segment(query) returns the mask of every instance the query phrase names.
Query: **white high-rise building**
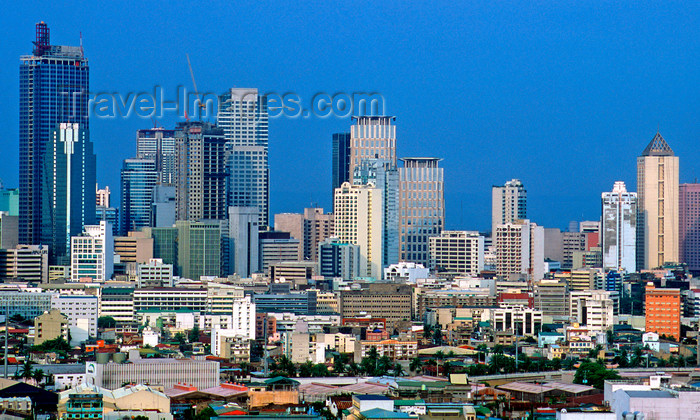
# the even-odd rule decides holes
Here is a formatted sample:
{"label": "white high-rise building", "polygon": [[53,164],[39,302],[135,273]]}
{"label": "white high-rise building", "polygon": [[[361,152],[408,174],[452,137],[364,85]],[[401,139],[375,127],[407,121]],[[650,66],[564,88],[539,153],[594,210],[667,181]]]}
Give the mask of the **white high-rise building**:
{"label": "white high-rise building", "polygon": [[454,274],[462,276],[472,276],[476,277],[484,268],[484,237],[480,236],[478,232],[468,231],[443,231],[440,235],[430,238],[430,267],[440,272]]}
{"label": "white high-rise building", "polygon": [[498,225],[514,222],[514,221],[527,218],[526,211],[527,196],[525,188],[522,182],[518,179],[513,179],[500,186],[492,186],[492,237],[495,237],[495,233]]}
{"label": "white high-rise building", "polygon": [[665,262],[679,262],[680,258],[679,251],[679,159],[661,135],[658,132],[642,153],[637,159],[637,187],[638,203],[637,232],[637,269],[651,269],[662,266]]}
{"label": "white high-rise building", "polygon": [[68,324],[72,346],[78,345],[90,338],[97,338],[97,322],[99,310],[99,300],[97,296],[79,295],[59,295],[57,294],[52,296],[51,303],[52,309],[57,309],[68,318]]}
{"label": "white high-rise building", "polygon": [[155,127],[151,129],[143,129],[137,131],[137,158],[142,159],[148,159],[155,162],[155,169],[158,174],[157,182],[161,184],[174,184],[177,176],[177,151],[175,135],[175,130],[167,130],[161,127]]}
{"label": "white high-rise building", "polygon": [[522,277],[533,283],[541,280],[544,276],[544,228],[525,219],[503,224],[497,225],[495,233],[497,258],[496,269],[497,275],[502,278],[517,277]]}
{"label": "white high-rise building", "polygon": [[374,184],[362,185],[352,185],[348,183],[343,183],[340,188],[335,189],[335,217],[334,234],[340,242],[349,243],[359,246],[359,275],[380,279],[382,275],[383,241],[383,232],[384,222],[382,189],[376,188]]}
{"label": "white high-rise building", "polygon": [[86,278],[96,281],[103,282],[111,278],[113,273],[114,253],[114,242],[112,234],[112,227],[109,222],[101,221],[99,225],[85,225],[83,234],[79,236],[75,236],[71,238],[71,280],[76,282]]}
{"label": "white high-rise building", "polygon": [[637,194],[633,192],[627,192],[625,182],[617,181],[614,185],[612,192],[602,192],[602,239],[603,269],[632,272],[636,272],[636,245],[637,211]]}
{"label": "white high-rise building", "polygon": [[269,226],[269,174],[268,151],[268,122],[267,97],[258,94],[258,89],[252,88],[233,88],[219,98],[219,107],[217,117],[217,126],[223,130],[226,141],[226,164],[228,172],[229,182],[227,188],[227,205],[237,207],[258,207],[259,227]]}
{"label": "white high-rise building", "polygon": [[162,259],[151,258],[148,263],[139,264],[138,269],[138,288],[151,287],[173,287],[173,264],[165,264]]}
{"label": "white high-rise building", "polygon": [[572,291],[569,295],[569,315],[572,321],[588,327],[593,330],[604,331],[612,328],[614,321],[614,302],[611,295],[616,292],[598,290],[589,290],[585,291]]}

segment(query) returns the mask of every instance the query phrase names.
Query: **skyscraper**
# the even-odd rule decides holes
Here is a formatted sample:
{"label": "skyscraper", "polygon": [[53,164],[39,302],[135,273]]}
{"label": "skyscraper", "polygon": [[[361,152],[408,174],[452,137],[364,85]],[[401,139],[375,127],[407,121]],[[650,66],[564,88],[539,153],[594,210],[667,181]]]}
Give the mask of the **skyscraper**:
{"label": "skyscraper", "polygon": [[267,98],[258,94],[258,90],[254,88],[232,88],[229,92],[220,96],[217,118],[217,124],[223,131],[226,141],[226,161],[229,178],[227,197],[228,206],[239,207],[247,207],[254,206],[259,208],[259,227],[269,226],[269,174],[268,151],[268,121]]}
{"label": "skyscraper", "polygon": [[355,123],[351,126],[349,166],[348,169],[348,178],[352,177],[355,172],[355,168],[360,165],[362,160],[372,158],[387,160],[394,166],[397,166],[396,147],[396,127],[392,123],[396,117],[390,116],[356,116],[352,118]]}
{"label": "skyscraper", "polygon": [[324,213],[323,208],[316,208],[305,208],[303,214],[299,213],[282,213],[274,215],[274,227],[276,231],[287,232],[294,238],[299,240],[299,254],[303,260],[310,261],[316,261],[319,244],[332,235],[334,222],[334,215],[331,213]]}
{"label": "skyscraper", "polygon": [[527,199],[525,187],[519,179],[513,179],[500,186],[492,186],[492,236],[495,236],[496,229],[498,225],[514,222],[515,220],[527,218],[526,211],[526,205]]}
{"label": "skyscraper", "polygon": [[80,235],[71,237],[71,251],[70,255],[71,267],[71,280],[78,283],[82,279],[88,278],[94,281],[104,282],[112,277],[113,273],[114,251],[114,243],[112,235],[112,228],[108,222],[102,221],[97,225],[88,225],[84,226],[84,230]]}
{"label": "skyscraper", "polygon": [[44,154],[51,141],[52,132],[62,123],[79,123],[82,130],[89,131],[88,109],[89,73],[88,60],[84,57],[82,47],[50,45],[49,27],[43,22],[36,24],[36,37],[33,54],[20,57],[19,126],[19,145],[20,149],[19,172],[20,197],[19,202],[20,230],[20,242],[26,244],[39,244],[42,238],[42,201],[44,197],[42,190],[47,177],[43,172],[45,160]]}
{"label": "skyscraper", "polygon": [[177,220],[187,220],[196,221],[204,219],[213,220],[223,220],[227,218],[226,194],[226,159],[224,131],[209,123],[197,122],[179,123],[176,132],[177,145],[176,214]]}
{"label": "skyscraper", "polygon": [[151,218],[151,214],[152,196],[154,187],[158,178],[155,162],[149,159],[125,159],[121,172],[121,201],[120,224],[120,231],[122,235],[126,235],[130,231],[135,231],[143,227],[150,226]]}
{"label": "skyscraper", "polygon": [[258,207],[229,207],[228,238],[230,240],[229,251],[229,271],[233,274],[237,274],[242,277],[250,277],[251,274],[260,271],[259,238],[259,222]]}
{"label": "skyscraper", "polygon": [[353,185],[345,183],[335,191],[335,210],[334,235],[339,241],[359,246],[359,275],[363,277],[371,277],[375,279],[381,279],[382,274],[383,244],[383,204],[382,189],[376,188],[373,184],[363,185]]}
{"label": "skyscraper", "polygon": [[652,140],[637,159],[637,192],[638,196],[637,241],[637,269],[649,269],[659,267],[668,262],[677,262],[681,259],[678,252],[679,240],[679,210],[678,206],[679,180],[679,159],[658,131]]}
{"label": "skyscraper", "polygon": [[499,277],[506,278],[523,278],[533,283],[541,280],[544,276],[544,229],[526,219],[520,219],[510,223],[497,225],[495,233],[495,240],[497,256],[496,270]]}
{"label": "skyscraper", "polygon": [[44,177],[42,209],[41,243],[49,246],[49,261],[53,264],[65,264],[69,263],[70,237],[82,234],[84,226],[94,224],[96,213],[95,206],[96,164],[93,146],[89,139],[88,134],[78,123],[60,123],[53,131],[44,153]]}
{"label": "skyscraper", "polygon": [[679,189],[679,254],[682,262],[687,264],[689,270],[696,272],[700,271],[700,184],[695,183],[691,184],[680,184]]}
{"label": "skyscraper", "polygon": [[400,248],[399,255],[401,261],[409,261],[422,264],[427,267],[429,263],[429,238],[438,235],[444,228],[445,219],[444,192],[444,171],[439,165],[440,158],[403,158],[403,167],[399,168],[399,244]]}
{"label": "skyscraper", "polygon": [[349,171],[350,163],[350,155],[351,151],[350,144],[351,137],[350,133],[334,133],[332,136],[332,194],[334,194],[336,188],[338,188],[345,182],[350,182],[350,177],[351,175]]}
{"label": "skyscraper", "polygon": [[602,193],[602,237],[603,269],[619,271],[624,270],[631,273],[636,271],[636,239],[637,217],[637,194],[633,192],[627,192],[625,183],[621,181],[616,181],[612,191]]}
{"label": "skyscraper", "polygon": [[360,165],[355,167],[355,171],[353,175],[353,184],[358,185],[366,185],[371,183],[377,188],[381,188],[383,201],[382,205],[383,217],[383,246],[382,269],[399,262],[399,177],[397,167],[387,160],[379,159],[362,159]]}
{"label": "skyscraper", "polygon": [[151,129],[143,129],[137,131],[137,158],[154,160],[155,165],[155,169],[158,174],[157,182],[161,184],[175,184],[177,169],[177,153],[175,137],[175,130],[167,130],[160,127],[155,127]]}

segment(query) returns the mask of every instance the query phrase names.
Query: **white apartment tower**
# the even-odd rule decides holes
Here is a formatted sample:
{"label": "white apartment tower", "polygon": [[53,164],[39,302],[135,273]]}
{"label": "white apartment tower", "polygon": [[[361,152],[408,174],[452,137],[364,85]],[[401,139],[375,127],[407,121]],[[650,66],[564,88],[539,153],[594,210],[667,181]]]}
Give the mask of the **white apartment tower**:
{"label": "white apartment tower", "polygon": [[524,278],[533,283],[541,280],[544,276],[544,228],[525,219],[503,224],[497,225],[496,229],[495,238],[497,256],[496,271],[498,276],[504,278]]}
{"label": "white apartment tower", "polygon": [[383,239],[383,202],[382,189],[375,188],[374,184],[362,185],[352,185],[348,183],[343,183],[340,188],[335,189],[334,203],[335,215],[334,234],[340,242],[353,244],[359,246],[359,275],[380,279],[382,275]]}
{"label": "white apartment tower", "polygon": [[101,221],[99,225],[86,225],[82,235],[71,237],[71,280],[75,282],[88,278],[94,281],[103,282],[110,279],[113,273],[114,253],[114,243],[112,233],[112,227],[109,222]]}
{"label": "white apartment tower", "polygon": [[522,182],[518,179],[513,179],[500,186],[492,186],[492,237],[495,237],[495,233],[498,225],[503,224],[510,223],[520,219],[526,219],[526,191]]}
{"label": "white apartment tower", "polygon": [[658,132],[642,153],[637,159],[637,184],[638,206],[637,229],[637,269],[651,269],[662,266],[665,262],[676,262],[680,261],[679,248],[679,159],[661,135]]}
{"label": "white apartment tower", "polygon": [[603,268],[607,270],[626,271],[631,273],[636,271],[636,239],[637,217],[637,194],[633,192],[628,192],[624,182],[618,180],[614,185],[612,192],[602,192],[602,224],[601,228],[602,236]]}

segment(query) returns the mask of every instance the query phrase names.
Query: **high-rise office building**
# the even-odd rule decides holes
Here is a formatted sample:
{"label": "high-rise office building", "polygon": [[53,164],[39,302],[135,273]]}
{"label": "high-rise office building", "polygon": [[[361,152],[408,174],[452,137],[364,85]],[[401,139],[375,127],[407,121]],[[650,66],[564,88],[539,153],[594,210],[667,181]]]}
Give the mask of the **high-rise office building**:
{"label": "high-rise office building", "polygon": [[383,244],[383,202],[382,189],[376,188],[373,184],[365,185],[353,185],[345,183],[335,191],[335,210],[334,235],[342,242],[354,244],[359,246],[359,275],[363,277],[371,277],[375,279],[381,279],[382,274]]}
{"label": "high-rise office building", "polygon": [[95,186],[96,192],[96,201],[95,199],[96,206],[110,207],[111,196],[111,192],[109,186],[105,186],[105,188],[100,189],[98,184],[96,182]]}
{"label": "high-rise office building", "polygon": [[352,118],[355,123],[351,126],[350,141],[350,151],[348,173],[348,178],[352,177],[355,172],[355,168],[361,164],[362,160],[371,158],[387,160],[394,166],[397,166],[396,147],[396,126],[392,124],[396,117],[390,116],[356,116]]}
{"label": "high-rise office building", "polygon": [[458,276],[468,276],[477,277],[484,268],[484,237],[477,232],[463,231],[444,231],[439,235],[430,238],[430,261],[431,267],[444,275],[446,273]]}
{"label": "high-rise office building", "polygon": [[497,257],[496,270],[498,276],[504,278],[516,277],[526,279],[530,282],[536,282],[544,278],[544,229],[526,219],[504,224],[497,225],[495,233]]}
{"label": "high-rise office building", "polygon": [[268,151],[268,121],[267,98],[259,94],[256,88],[233,88],[219,98],[219,107],[217,117],[217,125],[223,130],[226,141],[226,157],[229,180],[227,195],[228,199],[228,206],[241,207],[258,207],[259,221],[259,227],[269,226],[269,174]]}
{"label": "high-rise office building", "polygon": [[164,184],[156,184],[153,190],[151,208],[151,226],[156,227],[169,227],[174,225],[176,220],[176,187]]}
{"label": "high-rise office building", "polygon": [[204,219],[213,220],[223,220],[227,218],[226,194],[226,153],[225,149],[226,141],[223,130],[209,123],[197,122],[179,123],[175,134],[177,144],[176,215],[177,220],[188,220],[195,221]]}
{"label": "high-rise office building", "polygon": [[[177,271],[180,276],[191,279],[199,280],[201,276],[220,276],[222,272],[222,260],[225,256],[222,249],[222,236],[225,221],[210,220],[210,221],[176,221],[177,233]],[[154,258],[162,258],[166,263],[166,258],[162,255],[155,255],[156,241],[154,237]],[[150,229],[151,235],[159,229],[163,229],[163,233],[168,232],[164,228]]]}
{"label": "high-rise office building", "polygon": [[301,261],[301,257],[299,253],[299,240],[291,237],[288,232],[270,231],[259,231],[259,245],[260,271],[266,273],[271,265],[283,262],[294,262]]}
{"label": "high-rise office building", "polygon": [[351,175],[349,171],[350,163],[350,144],[351,137],[350,133],[334,133],[332,136],[332,193],[334,194],[335,189],[340,187],[345,182],[350,182]]}
{"label": "high-rise office building", "polygon": [[353,175],[353,183],[357,185],[365,185],[371,183],[376,187],[382,189],[383,204],[383,218],[384,222],[383,231],[383,246],[382,268],[385,268],[391,265],[399,262],[399,176],[397,167],[387,160],[377,159],[363,159],[359,166],[355,166],[355,171]]}
{"label": "high-rise office building", "polygon": [[82,47],[50,45],[49,27],[43,22],[36,24],[36,37],[33,54],[20,57],[19,124],[19,190],[20,242],[26,244],[39,244],[42,239],[42,201],[45,197],[43,190],[49,175],[44,173],[46,150],[52,142],[52,132],[62,123],[77,123],[85,131],[89,131],[88,108],[89,76],[88,60],[84,56]]}
{"label": "high-rise office building", "polygon": [[120,231],[123,236],[128,232],[138,230],[143,227],[150,226],[151,220],[151,210],[153,190],[156,184],[158,177],[158,173],[154,161],[149,159],[125,159],[121,172],[121,194]]}
{"label": "high-rise office building", "polygon": [[408,261],[420,263],[427,267],[429,263],[429,238],[438,235],[444,228],[445,219],[444,192],[444,171],[439,165],[440,158],[402,158],[403,167],[399,168],[399,256],[401,261]]}
{"label": "high-rise office building", "polygon": [[260,270],[259,241],[259,207],[255,206],[249,207],[232,207],[229,207],[228,229],[229,227],[228,238],[230,240],[229,251],[229,271],[233,274],[237,274],[241,277],[245,278]]}
{"label": "high-rise office building", "polygon": [[148,159],[154,161],[155,165],[155,169],[158,174],[157,182],[161,184],[174,184],[176,179],[177,169],[177,152],[175,136],[175,130],[167,130],[160,127],[155,127],[151,129],[143,129],[137,131],[137,158],[142,159]]}
{"label": "high-rise office building", "polygon": [[681,329],[681,293],[680,289],[663,289],[655,288],[654,283],[647,283],[645,290],[645,331],[665,335],[676,339],[680,339]]}
{"label": "high-rise office building", "polygon": [[19,244],[18,240],[19,228],[19,218],[15,215],[11,215],[6,211],[0,211],[0,249],[10,249],[14,248]]}
{"label": "high-rise office building", "polygon": [[84,226],[94,223],[96,214],[95,207],[96,163],[92,144],[89,139],[88,134],[78,123],[60,123],[52,130],[52,134],[44,152],[45,158],[42,210],[41,244],[49,246],[49,259],[51,264],[67,264],[69,260],[70,238],[81,233]]}
{"label": "high-rise office building", "polygon": [[681,184],[679,187],[679,249],[680,261],[687,264],[689,270],[696,272],[700,271],[700,184],[695,183],[691,184]]}
{"label": "high-rise office building", "polygon": [[679,209],[678,205],[679,183],[679,159],[661,135],[658,132],[637,159],[637,187],[638,203],[637,232],[637,269],[650,269],[662,266],[665,262],[677,262],[681,259],[678,252],[679,240]]}
{"label": "high-rise office building", "polygon": [[84,279],[90,279],[93,281],[104,282],[112,277],[114,265],[114,243],[112,235],[112,229],[108,222],[101,221],[98,225],[85,225],[83,234],[71,237],[71,281],[78,282]]}
{"label": "high-rise office building", "polygon": [[119,235],[119,219],[118,217],[119,213],[117,208],[110,206],[111,200],[111,192],[109,186],[105,186],[105,188],[100,189],[98,185],[95,185],[96,191],[96,207],[95,224],[101,221],[105,221],[109,222],[113,230],[113,236]]}
{"label": "high-rise office building", "polygon": [[500,186],[492,186],[492,236],[495,236],[496,229],[498,225],[514,222],[515,220],[527,218],[526,211],[527,196],[525,188],[522,182],[518,179],[513,179]]}
{"label": "high-rise office building", "polygon": [[8,212],[12,216],[19,216],[19,189],[5,189],[0,180],[0,211]]}
{"label": "high-rise office building", "polygon": [[352,280],[359,275],[359,246],[348,243],[343,243],[337,238],[331,237],[319,244],[318,255],[318,274],[325,277],[336,278],[340,278],[344,280]]}
{"label": "high-rise office building", "polygon": [[299,251],[302,258],[307,261],[316,261],[318,248],[318,244],[332,235],[334,223],[334,215],[331,213],[324,213],[323,208],[313,207],[315,208],[305,208],[303,213],[285,213],[275,214],[274,219],[274,226],[276,231],[287,232],[294,238],[300,240]]}
{"label": "high-rise office building", "polygon": [[635,272],[636,266],[637,193],[628,192],[624,182],[618,181],[614,184],[612,192],[602,192],[602,238],[603,268],[609,270]]}

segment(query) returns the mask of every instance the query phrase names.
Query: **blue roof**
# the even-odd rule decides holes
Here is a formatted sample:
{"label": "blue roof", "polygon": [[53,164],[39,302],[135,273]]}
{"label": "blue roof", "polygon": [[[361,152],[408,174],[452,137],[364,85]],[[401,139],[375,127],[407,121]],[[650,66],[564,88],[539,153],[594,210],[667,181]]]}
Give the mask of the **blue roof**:
{"label": "blue roof", "polygon": [[662,390],[629,390],[625,392],[632,398],[675,398],[670,392]]}
{"label": "blue roof", "polygon": [[361,401],[363,400],[367,401],[371,401],[382,400],[382,401],[386,400],[390,400],[391,399],[383,395],[371,394],[367,394],[365,395],[354,395],[353,398],[354,398]]}
{"label": "blue roof", "polygon": [[412,417],[408,413],[398,412],[391,411],[378,408],[374,408],[366,411],[361,412],[362,416],[368,419],[387,419],[408,418]]}

